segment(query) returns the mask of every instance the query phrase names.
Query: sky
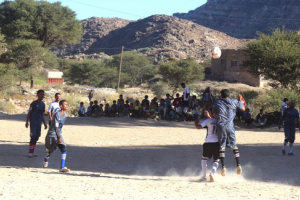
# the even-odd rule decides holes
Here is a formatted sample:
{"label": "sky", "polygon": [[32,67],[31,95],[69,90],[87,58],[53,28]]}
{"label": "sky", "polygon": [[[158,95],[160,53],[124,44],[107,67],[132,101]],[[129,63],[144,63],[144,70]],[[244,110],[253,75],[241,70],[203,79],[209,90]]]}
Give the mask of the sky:
{"label": "sky", "polygon": [[[116,17],[129,20],[136,20],[151,16],[152,15],[160,14],[171,15],[176,12],[185,13],[191,10],[193,10],[204,4],[208,0],[59,0],[63,5],[68,7],[76,13],[78,20],[81,20],[93,17],[104,17],[111,18]],[[57,0],[46,0],[51,3],[59,1]],[[2,0],[0,2],[4,2]]]}

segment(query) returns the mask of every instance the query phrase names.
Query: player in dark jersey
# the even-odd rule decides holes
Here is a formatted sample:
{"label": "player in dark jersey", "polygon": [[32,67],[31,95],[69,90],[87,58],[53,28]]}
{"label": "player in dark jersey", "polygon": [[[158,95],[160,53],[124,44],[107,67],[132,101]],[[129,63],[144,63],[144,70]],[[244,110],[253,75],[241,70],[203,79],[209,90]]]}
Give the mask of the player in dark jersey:
{"label": "player in dark jersey", "polygon": [[43,122],[44,124],[45,129],[47,129],[47,125],[44,118],[45,106],[44,102],[42,101],[44,97],[44,90],[37,90],[37,97],[39,98],[31,103],[29,111],[27,115],[25,127],[28,128],[29,124],[29,120],[30,122],[30,140],[28,157],[30,158],[38,156],[34,152],[36,144],[38,140],[41,135],[41,127]]}
{"label": "player in dark jersey", "polygon": [[53,117],[52,120],[51,125],[49,129],[45,139],[46,155],[44,159],[44,163],[43,167],[46,168],[48,167],[48,161],[51,154],[58,147],[60,150],[62,154],[61,155],[61,159],[60,172],[67,173],[71,170],[66,167],[65,166],[66,154],[67,150],[66,148],[66,144],[62,136],[62,128],[65,122],[67,115],[66,116],[66,111],[68,108],[68,103],[64,100],[59,101],[60,111],[56,112]]}
{"label": "player in dark jersey", "polygon": [[285,137],[284,144],[282,150],[282,154],[285,155],[286,153],[286,148],[288,141],[289,143],[289,151],[288,155],[293,156],[293,146],[295,139],[296,125],[299,125],[299,113],[297,109],[295,109],[295,101],[290,101],[289,103],[289,107],[285,109],[281,118],[279,122],[278,128],[280,131],[282,121],[284,120],[284,129]]}

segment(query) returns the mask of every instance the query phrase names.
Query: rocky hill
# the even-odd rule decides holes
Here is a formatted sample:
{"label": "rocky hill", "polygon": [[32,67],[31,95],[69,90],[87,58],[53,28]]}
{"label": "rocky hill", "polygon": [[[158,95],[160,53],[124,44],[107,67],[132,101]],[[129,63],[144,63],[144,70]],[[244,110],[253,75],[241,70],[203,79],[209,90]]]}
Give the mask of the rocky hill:
{"label": "rocky hill", "polygon": [[176,13],[172,16],[192,21],[200,25],[226,33],[226,34],[236,38],[256,38],[258,32],[269,33],[275,28],[279,27],[280,28],[284,27],[289,30],[299,30],[300,24],[299,25],[300,17],[300,0],[207,0],[207,3],[200,7],[187,13]]}
{"label": "rocky hill", "polygon": [[60,50],[58,54],[62,56],[82,53],[87,54],[98,54],[101,52],[111,55],[116,54],[121,52],[121,47],[124,46],[126,50],[139,50],[147,55],[155,57],[159,60],[163,59],[165,60],[171,57],[174,58],[183,59],[190,56],[195,57],[199,60],[203,60],[210,57],[210,49],[214,46],[219,46],[222,48],[235,48],[244,47],[245,41],[233,38],[225,34],[197,24],[190,21],[171,16],[161,15],[155,15],[136,21],[131,21],[115,18],[92,18],[82,21],[84,31],[80,43]]}

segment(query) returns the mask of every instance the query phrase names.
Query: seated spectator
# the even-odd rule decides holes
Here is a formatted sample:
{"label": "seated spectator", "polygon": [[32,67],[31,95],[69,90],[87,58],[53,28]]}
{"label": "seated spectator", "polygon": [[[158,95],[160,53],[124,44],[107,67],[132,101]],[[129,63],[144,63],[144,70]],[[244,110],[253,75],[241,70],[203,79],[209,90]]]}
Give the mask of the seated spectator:
{"label": "seated spectator", "polygon": [[84,117],[85,115],[85,109],[84,104],[85,103],[81,102],[79,107],[78,108],[78,113],[79,117]]}
{"label": "seated spectator", "polygon": [[[158,111],[158,106],[159,106],[157,101],[159,100],[157,99],[159,98],[155,97],[153,99],[156,106],[156,111]],[[150,102],[150,104],[151,104],[151,103]]]}
{"label": "seated spectator", "polygon": [[130,103],[129,108],[129,116],[131,116],[132,117],[134,109],[134,104],[132,103]]}
{"label": "seated spectator", "polygon": [[185,120],[188,121],[193,121],[194,119],[193,114],[192,110],[193,111],[192,107],[189,107],[186,113],[185,112],[186,118]]}
{"label": "seated spectator", "polygon": [[141,106],[141,116],[144,118],[146,118],[149,111],[149,106],[147,106],[145,100]]}
{"label": "seated spectator", "polygon": [[[265,127],[267,122],[267,118],[264,112],[264,109],[260,109],[260,112],[256,117],[257,122],[259,127]],[[262,124],[263,122],[263,126]]]}
{"label": "seated spectator", "polygon": [[137,100],[136,100],[134,105],[133,106],[133,110],[132,117],[136,117],[136,118],[140,117],[141,107],[140,102]]}
{"label": "seated spectator", "polygon": [[96,101],[95,99],[94,104],[92,107],[92,117],[98,117],[99,113],[99,108],[101,107],[99,107],[97,99]]}
{"label": "seated spectator", "polygon": [[129,110],[130,106],[129,102],[127,99],[126,102],[124,105],[124,116],[129,116],[130,112]]}
{"label": "seated spectator", "polygon": [[196,96],[194,95],[193,94],[192,99],[190,102],[190,106],[188,107],[192,107],[193,110],[195,107],[195,106],[199,106],[199,101],[198,101]]}
{"label": "seated spectator", "polygon": [[118,111],[119,113],[123,112],[124,108],[124,102],[123,95],[120,95],[118,100],[117,101]]}
{"label": "seated spectator", "polygon": [[142,106],[144,102],[146,102],[146,106],[149,106],[150,104],[149,100],[148,99],[148,95],[145,95],[145,99],[142,100],[141,104]]}
{"label": "seated spectator", "polygon": [[252,124],[253,120],[249,109],[247,108],[243,115],[243,118],[245,122],[245,126],[250,125]]}
{"label": "seated spectator", "polygon": [[94,102],[90,101],[90,105],[87,109],[86,116],[91,117],[92,115],[92,109],[93,103]]}
{"label": "seated spectator", "polygon": [[171,120],[174,119],[175,114],[175,110],[173,109],[171,105],[169,105],[167,110],[166,117],[166,118]]}
{"label": "seated spectator", "polygon": [[148,120],[149,118],[152,119],[157,120],[157,110],[156,112],[157,108],[154,98],[153,100],[152,98],[150,105],[149,105]]}
{"label": "seated spectator", "polygon": [[103,108],[103,104],[100,104],[99,109],[99,117],[103,116],[104,113]]}
{"label": "seated spectator", "polygon": [[167,93],[166,96],[165,103],[167,108],[169,108],[169,105],[171,105],[171,102],[173,99],[174,98],[169,96],[171,95]]}
{"label": "seated spectator", "polygon": [[158,113],[161,118],[164,119],[166,115],[167,107],[167,106],[164,99],[162,99],[161,98],[160,103],[158,107]]}
{"label": "seated spectator", "polygon": [[105,114],[106,117],[110,117],[111,112],[109,111],[111,111],[110,107],[108,103],[106,103],[105,108],[104,110]]}
{"label": "seated spectator", "polygon": [[173,102],[173,106],[176,108],[181,107],[182,103],[182,99],[183,98],[179,97],[179,92],[178,94],[177,92],[176,97]]}
{"label": "seated spectator", "polygon": [[200,114],[199,107],[200,106],[196,105],[195,106],[192,111],[193,115],[193,119],[195,120],[199,120],[200,115],[199,117]]}
{"label": "seated spectator", "polygon": [[113,100],[113,103],[111,107],[111,116],[118,116],[118,107],[116,103],[116,100]]}

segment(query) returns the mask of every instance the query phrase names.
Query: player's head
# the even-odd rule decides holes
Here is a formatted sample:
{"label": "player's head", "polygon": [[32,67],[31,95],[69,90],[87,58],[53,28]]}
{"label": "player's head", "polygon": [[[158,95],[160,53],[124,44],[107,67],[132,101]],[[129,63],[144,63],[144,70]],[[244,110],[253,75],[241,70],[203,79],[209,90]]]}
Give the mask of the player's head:
{"label": "player's head", "polygon": [[227,98],[231,95],[230,94],[229,90],[225,89],[224,89],[222,90],[221,91],[221,97],[223,98]]}
{"label": "player's head", "polygon": [[45,94],[44,90],[38,90],[37,93],[38,100],[42,100],[44,97],[44,92]]}
{"label": "player's head", "polygon": [[286,102],[289,100],[286,98],[285,97],[283,101]]}
{"label": "player's head", "polygon": [[60,93],[56,93],[55,96],[55,101],[58,102],[60,101],[61,95]]}
{"label": "player's head", "polygon": [[289,103],[289,107],[292,108],[296,107],[295,106],[295,101],[293,100],[292,99]]}
{"label": "player's head", "polygon": [[185,83],[181,83],[181,87],[184,88],[185,88]]}
{"label": "player's head", "polygon": [[68,109],[68,104],[66,100],[61,100],[59,103],[60,108],[63,112],[64,111]]}

